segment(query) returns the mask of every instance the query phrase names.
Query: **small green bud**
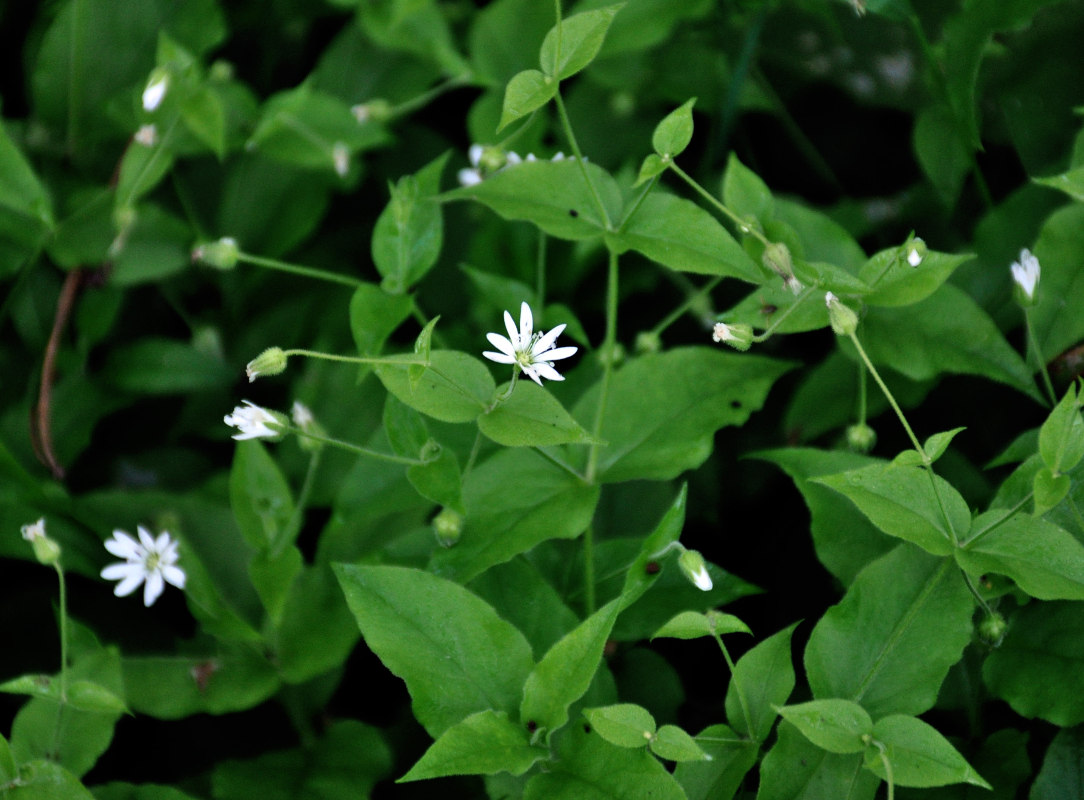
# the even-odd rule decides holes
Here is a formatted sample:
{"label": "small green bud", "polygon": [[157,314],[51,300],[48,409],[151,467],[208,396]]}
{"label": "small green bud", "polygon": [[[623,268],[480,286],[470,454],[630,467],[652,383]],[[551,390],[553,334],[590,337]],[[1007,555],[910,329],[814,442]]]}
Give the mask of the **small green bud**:
{"label": "small green bud", "polygon": [[993,648],[999,647],[1009,626],[1003,616],[997,612],[991,612],[991,614],[983,619],[979,624],[978,629],[978,633],[981,640]]}
{"label": "small green bud", "polygon": [[208,77],[211,82],[220,83],[228,82],[234,78],[235,72],[233,64],[227,60],[218,59],[211,64],[208,73]]}
{"label": "small green bud", "polygon": [[381,98],[377,98],[364,103],[352,106],[350,110],[359,124],[363,124],[370,121],[379,123],[388,121],[392,115],[392,105],[386,100]]}
{"label": "small green bud", "polygon": [[192,254],[193,261],[198,261],[221,270],[229,270],[235,267],[239,258],[239,248],[236,240],[231,237],[224,237],[216,241],[202,244],[195,248]]}
{"label": "small green bud", "polygon": [[747,351],[751,346],[754,336],[753,328],[749,325],[741,323],[735,324],[727,324],[719,321],[714,326],[712,337],[715,342],[724,343],[740,351]]}
{"label": "small green bud", "polygon": [[266,349],[246,365],[246,374],[251,384],[258,377],[269,375],[278,375],[285,371],[288,359],[286,354],[280,347],[271,347]]}
{"label": "small green bud", "polygon": [[619,91],[610,96],[610,107],[613,114],[618,117],[629,117],[636,109],[637,104],[635,95],[627,91]]}
{"label": "small green bud", "polygon": [[44,518],[40,518],[35,523],[22,526],[21,531],[23,538],[31,544],[37,561],[43,565],[52,566],[58,563],[62,552],[60,545],[46,535]]}
{"label": "small green bud", "polygon": [[637,335],[635,342],[635,352],[642,355],[655,354],[659,353],[662,348],[661,337],[656,333],[649,331],[645,331]]}
{"label": "small green bud", "polygon": [[828,310],[830,324],[834,332],[838,335],[851,335],[856,331],[858,323],[858,316],[853,310],[846,306],[831,292],[826,292],[825,299]]}
{"label": "small green bud", "polygon": [[684,550],[679,559],[679,566],[687,578],[698,588],[703,591],[710,591],[713,587],[713,582],[706,568],[706,563],[700,553],[694,550]]}
{"label": "small green bud", "polygon": [[788,248],[782,243],[772,243],[766,246],[762,256],[762,261],[766,267],[780,276],[787,282],[794,279],[793,262]]}
{"label": "small green bud", "polygon": [[865,423],[850,425],[846,430],[846,438],[849,449],[855,452],[862,453],[867,453],[872,449],[876,442],[877,436],[875,431]]}
{"label": "small green bud", "polygon": [[438,542],[442,547],[449,548],[454,546],[459,540],[463,530],[463,516],[451,508],[445,507],[433,518],[432,525]]}
{"label": "small green bud", "polygon": [[597,352],[600,363],[604,365],[608,363],[614,367],[619,366],[624,360],[626,356],[626,352],[624,346],[619,342],[614,342],[613,347],[608,349],[604,347],[600,347]]}
{"label": "small green bud", "polygon": [[927,248],[925,242],[921,238],[915,237],[906,242],[904,248],[907,262],[912,267],[918,267],[927,255]]}

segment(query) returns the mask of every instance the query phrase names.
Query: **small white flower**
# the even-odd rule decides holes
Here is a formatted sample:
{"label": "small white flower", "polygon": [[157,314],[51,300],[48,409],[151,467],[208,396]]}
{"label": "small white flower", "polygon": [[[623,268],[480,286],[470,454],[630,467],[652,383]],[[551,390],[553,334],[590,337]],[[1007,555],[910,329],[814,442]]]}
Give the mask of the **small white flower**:
{"label": "small white flower", "polygon": [[710,591],[713,587],[713,582],[705,567],[701,566],[697,572],[693,574],[692,578],[695,585],[702,591]]}
{"label": "small white flower", "polygon": [[158,142],[157,129],[154,124],[146,124],[140,126],[134,137],[135,142],[145,147],[152,147]]}
{"label": "small white flower", "polygon": [[21,528],[22,537],[29,542],[46,538],[45,525],[44,517],[31,524],[23,525]]}
{"label": "small white flower", "polygon": [[495,333],[487,333],[487,340],[501,352],[484,351],[483,355],[490,360],[500,363],[516,365],[530,378],[542,386],[541,378],[560,381],[565,379],[553,368],[553,362],[574,355],[579,349],[574,346],[554,348],[554,342],[567,325],[561,324],[546,333],[534,332],[532,310],[524,301],[521,305],[519,329],[517,329],[510,313],[505,311],[504,316],[508,337]]}
{"label": "small white flower", "polygon": [[[232,437],[236,440],[242,440],[258,438],[275,438],[279,436],[281,423],[271,412],[250,402],[245,400],[245,406],[237,406],[230,415],[224,416],[224,423],[237,428],[240,432]],[[269,424],[276,427],[269,427]]]}
{"label": "small white flower", "polygon": [[315,422],[314,417],[310,409],[305,405],[299,401],[295,401],[292,406],[291,410],[291,414],[293,421],[297,427],[307,430]]}
{"label": "small white flower", "polygon": [[831,308],[834,302],[838,302],[837,296],[833,292],[829,291],[825,293],[825,301],[827,307]]}
{"label": "small white flower", "polygon": [[917,248],[912,247],[908,253],[907,260],[911,267],[916,267],[923,261],[922,257]]}
{"label": "small white flower", "polygon": [[342,142],[338,142],[333,146],[332,155],[334,170],[339,177],[346,177],[349,170],[350,160],[350,154],[346,145]]}
{"label": "small white flower", "polygon": [[162,532],[156,539],[142,526],[137,527],[139,542],[121,529],[114,530],[113,537],[104,543],[107,550],[125,562],[107,565],[100,573],[103,579],[120,581],[113,591],[117,597],[127,596],[135,591],[140,584],[144,584],[143,598],[145,606],[151,606],[162,593],[166,582],[180,589],[185,589],[186,576],[184,571],[176,565],[178,558],[177,542],[173,540],[168,532]]}
{"label": "small white flower", "polygon": [[466,187],[475,185],[481,182],[483,178],[480,167],[481,160],[485,149],[481,144],[472,144],[468,150],[468,157],[471,167],[462,169],[457,173],[458,180],[461,185]]}
{"label": "small white flower", "polygon": [[141,99],[142,105],[145,111],[152,112],[158,108],[164,97],[168,88],[168,74],[160,71],[155,71],[151,76],[142,94]]}
{"label": "small white flower", "polygon": [[701,591],[710,591],[713,587],[713,582],[706,568],[706,563],[700,553],[694,550],[683,550],[678,560],[679,566],[689,580]]}
{"label": "small white flower", "polygon": [[1040,265],[1038,259],[1026,248],[1020,252],[1020,261],[1011,263],[1011,271],[1014,280],[1029,303],[1034,301],[1034,293],[1040,277]]}

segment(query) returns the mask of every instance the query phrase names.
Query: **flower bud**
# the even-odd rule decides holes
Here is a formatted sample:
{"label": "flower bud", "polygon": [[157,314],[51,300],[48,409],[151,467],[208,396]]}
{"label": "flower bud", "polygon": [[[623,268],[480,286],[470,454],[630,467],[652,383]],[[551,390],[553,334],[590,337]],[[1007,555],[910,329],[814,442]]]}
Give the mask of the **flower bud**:
{"label": "flower bud", "polygon": [[246,374],[251,384],[258,377],[269,375],[278,375],[285,371],[288,359],[286,354],[280,347],[271,347],[266,349],[246,365]]}
{"label": "flower bud", "polygon": [[208,77],[211,82],[222,83],[232,80],[234,78],[235,70],[231,62],[221,59],[216,59],[210,66],[208,73]]}
{"label": "flower bud", "polygon": [[348,148],[344,142],[336,142],[332,149],[332,162],[335,173],[341,178],[345,178],[349,172],[350,164],[350,153]]}
{"label": "flower bud", "polygon": [[1015,283],[1014,290],[1015,298],[1018,304],[1025,308],[1032,306],[1035,302],[1035,296],[1040,276],[1041,269],[1038,260],[1027,248],[1021,250],[1019,261],[1011,263],[1011,272]]}
{"label": "flower bud", "polygon": [[615,367],[619,366],[624,360],[626,356],[626,352],[624,346],[619,342],[614,342],[612,348],[601,347],[597,350],[597,354],[600,364],[605,365],[609,363],[610,366]]}
{"label": "flower bud", "polygon": [[46,535],[44,518],[40,518],[35,523],[22,526],[21,531],[24,540],[30,542],[37,560],[41,565],[52,566],[58,563],[61,553],[61,546]]}
{"label": "flower bud", "polygon": [[381,98],[376,98],[365,103],[352,106],[350,110],[359,124],[361,124],[371,121],[379,123],[384,122],[390,119],[392,111],[391,105],[388,101]]}
{"label": "flower bud", "polygon": [[687,578],[698,588],[703,591],[710,591],[713,587],[713,582],[707,571],[705,561],[699,552],[694,550],[684,550],[679,559],[679,566]]}
{"label": "flower bud", "polygon": [[921,238],[915,237],[910,242],[905,245],[907,262],[912,267],[918,267],[924,259],[927,253],[927,248],[925,242]]}
{"label": "flower bud", "polygon": [[770,243],[765,249],[762,256],[762,260],[765,266],[783,278],[785,284],[794,279],[793,262],[788,248],[782,243]]}
{"label": "flower bud", "polygon": [[141,101],[144,111],[153,112],[159,107],[167,91],[169,83],[169,74],[164,68],[158,68],[152,72],[141,97]]}
{"label": "flower bud", "polygon": [[745,351],[750,348],[754,335],[752,327],[747,324],[728,324],[719,322],[714,325],[712,337],[715,342],[724,343],[740,351]]}
{"label": "flower bud", "polygon": [[876,433],[871,427],[864,423],[849,426],[846,430],[846,438],[849,449],[855,452],[862,453],[868,453],[874,446],[877,438]]}
{"label": "flower bud", "polygon": [[438,542],[442,547],[449,548],[454,546],[459,540],[463,530],[463,516],[451,508],[445,507],[433,519],[432,526]]}
{"label": "flower bud", "polygon": [[291,417],[295,426],[309,436],[299,435],[297,440],[300,448],[311,453],[315,453],[321,450],[325,443],[318,439],[310,438],[310,436],[326,437],[326,431],[316,420],[310,409],[299,401],[295,401],[291,408]]}
{"label": "flower bud", "polygon": [[239,258],[239,248],[236,240],[231,237],[224,237],[216,241],[202,244],[195,248],[192,254],[193,261],[198,261],[221,270],[229,270],[235,267]]}
{"label": "flower bud", "polygon": [[637,335],[635,342],[635,352],[642,355],[655,354],[659,353],[662,348],[661,338],[658,334],[651,331],[645,331]]}
{"label": "flower bud", "polygon": [[1003,616],[997,612],[992,612],[980,622],[978,628],[978,634],[981,640],[988,645],[995,648],[1000,646],[1008,627],[1007,623]]}
{"label": "flower bud", "polygon": [[851,309],[843,304],[830,290],[825,296],[825,300],[828,310],[830,324],[834,332],[838,335],[851,335],[855,333],[858,323],[857,314]]}

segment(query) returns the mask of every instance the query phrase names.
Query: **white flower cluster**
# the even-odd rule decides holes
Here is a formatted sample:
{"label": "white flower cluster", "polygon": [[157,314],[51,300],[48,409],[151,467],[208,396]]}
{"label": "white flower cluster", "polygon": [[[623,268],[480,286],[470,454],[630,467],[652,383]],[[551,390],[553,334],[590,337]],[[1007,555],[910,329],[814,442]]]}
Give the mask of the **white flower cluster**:
{"label": "white flower cluster", "polygon": [[[517,153],[510,151],[505,154],[496,148],[489,147],[478,144],[472,144],[468,151],[468,157],[472,167],[458,170],[457,176],[459,183],[465,187],[473,186],[483,181],[485,177],[526,162],[538,161],[537,157],[532,152],[522,159]],[[555,162],[565,160],[565,155],[561,152],[557,152],[550,160]]]}

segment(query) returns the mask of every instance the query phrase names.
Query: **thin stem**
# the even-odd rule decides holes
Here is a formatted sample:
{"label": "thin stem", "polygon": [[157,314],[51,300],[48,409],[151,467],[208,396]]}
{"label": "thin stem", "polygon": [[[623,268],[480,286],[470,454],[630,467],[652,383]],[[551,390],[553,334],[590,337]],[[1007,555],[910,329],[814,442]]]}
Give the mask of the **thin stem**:
{"label": "thin stem", "polygon": [[887,786],[887,800],[894,800],[894,778],[891,763],[887,756],[883,743],[874,741],[874,745],[878,748],[880,758],[885,770]]}
{"label": "thin stem", "polygon": [[753,341],[758,343],[766,340],[772,336],[774,332],[787,318],[796,309],[810,296],[817,290],[818,286],[808,286],[797,297],[794,302],[787,308],[760,334],[754,337]]}
{"label": "thin stem", "polygon": [[470,75],[460,75],[447,79],[413,98],[407,100],[392,107],[389,112],[392,118],[402,116],[426,105],[432,100],[445,92],[469,84]]}
{"label": "thin stem", "polygon": [[555,466],[581,481],[585,480],[583,475],[570,465],[544,449],[538,446],[533,446],[532,449],[537,453]]}
{"label": "thin stem", "polygon": [[855,333],[851,332],[849,337],[869,371],[896,414],[916,450],[922,458],[923,464],[928,466],[930,460],[908,422],[902,410],[897,403],[893,395],[884,382],[861,345]]}
{"label": "thin stem", "polygon": [[58,577],[59,593],[59,624],[60,646],[60,672],[59,676],[60,692],[57,709],[57,717],[53,734],[52,755],[59,756],[60,739],[63,722],[64,709],[68,701],[68,619],[66,581],[62,566],[58,561],[53,565]]}
{"label": "thin stem", "polygon": [[241,252],[237,256],[238,262],[274,269],[292,274],[349,286],[355,288],[365,285],[365,281],[341,274],[315,268],[292,264],[275,259],[258,256]]}
{"label": "thin stem", "polygon": [[751,737],[754,733],[752,720],[744,692],[737,677],[735,664],[732,659],[719,633],[713,630],[712,634],[718,645],[721,651],[729,669],[731,677],[746,726]]}
{"label": "thin stem", "polygon": [[285,533],[273,549],[273,555],[279,555],[286,546],[296,541],[301,529],[304,513],[308,503],[317,470],[321,459],[322,451],[318,449],[312,452],[303,482],[292,514],[284,529]]}
{"label": "thin stem", "polygon": [[760,231],[753,228],[746,221],[716,198],[671,160],[667,166],[672,170],[712,205],[736,224],[742,232],[752,235],[766,246],[772,244]]}
{"label": "thin stem", "polygon": [[967,540],[961,543],[961,546],[966,548],[971,546],[983,537],[1007,521],[1024,507],[1031,499],[1033,495],[1033,491],[1029,491],[1026,495],[1011,508],[1006,510],[1001,518],[982,529],[973,533]]}
{"label": "thin stem", "polygon": [[594,557],[594,526],[589,524],[584,533],[584,542],[583,546],[584,564],[585,607],[587,616],[593,614],[596,609],[595,574]]}
{"label": "thin stem", "polygon": [[970,576],[961,568],[960,572],[964,579],[966,585],[978,604],[983,610],[986,616],[993,616],[993,611],[986,602],[975,586]]}
{"label": "thin stem", "polygon": [[405,457],[373,450],[348,442],[307,432],[297,427],[286,425],[283,429],[290,433],[342,449],[355,454],[365,456],[392,463],[402,464],[410,466],[427,464],[426,460]]}
{"label": "thin stem", "polygon": [[1046,392],[1051,406],[1057,405],[1057,400],[1044,358],[1040,348],[1038,339],[1034,331],[1029,308],[1024,308],[1024,315],[1028,344],[1035,355]]}
{"label": "thin stem", "polygon": [[398,354],[380,357],[349,356],[302,349],[291,349],[283,351],[286,357],[297,355],[333,361],[360,364],[422,365],[426,367],[430,366],[429,361],[415,354]]}
{"label": "thin stem", "polygon": [[857,379],[858,385],[858,400],[857,417],[859,425],[865,425],[867,418],[867,387],[866,370],[862,364],[857,365],[858,373]]}
{"label": "thin stem", "polygon": [[658,182],[660,175],[655,175],[649,182],[639,196],[632,205],[621,221],[618,227],[618,233],[623,232],[625,227],[635,215],[650,192]]}
{"label": "thin stem", "polygon": [[606,306],[606,328],[604,340],[600,351],[603,356],[603,373],[593,429],[593,441],[590,446],[585,476],[587,483],[593,485],[596,479],[601,433],[611,380],[616,342],[616,335],[618,304],[618,257],[612,250],[609,254],[609,261]]}
{"label": "thin stem", "polygon": [[717,277],[710,280],[698,289],[688,294],[685,301],[676,308],[661,321],[649,332],[653,335],[658,336],[692,307],[704,296],[710,293],[721,281],[722,277]]}
{"label": "thin stem", "polygon": [[518,364],[513,364],[513,372],[507,388],[498,395],[494,397],[493,403],[487,407],[485,413],[493,411],[496,407],[509,399],[513,393],[518,381],[518,377],[520,373],[520,369]]}
{"label": "thin stem", "polygon": [[608,231],[613,229],[611,221],[597,189],[586,167],[586,163],[572,129],[559,89],[555,93],[554,97],[562,127],[570,146],[574,153],[576,161],[583,176],[604,226]]}

